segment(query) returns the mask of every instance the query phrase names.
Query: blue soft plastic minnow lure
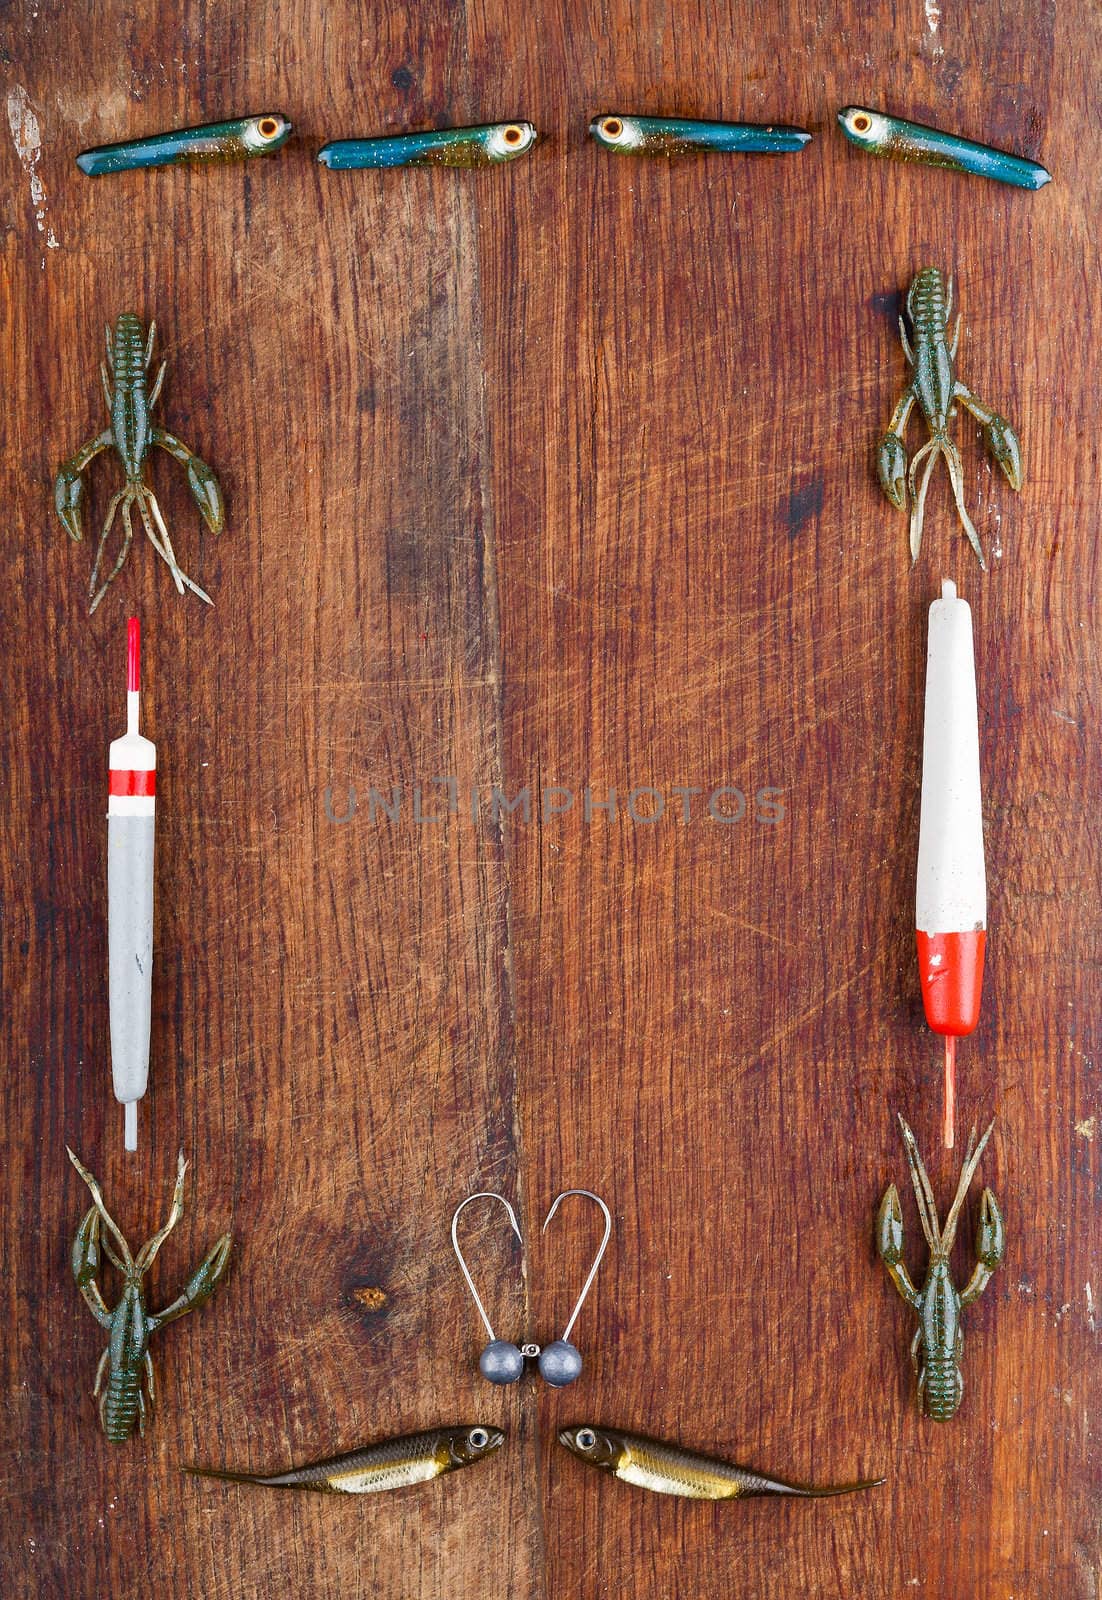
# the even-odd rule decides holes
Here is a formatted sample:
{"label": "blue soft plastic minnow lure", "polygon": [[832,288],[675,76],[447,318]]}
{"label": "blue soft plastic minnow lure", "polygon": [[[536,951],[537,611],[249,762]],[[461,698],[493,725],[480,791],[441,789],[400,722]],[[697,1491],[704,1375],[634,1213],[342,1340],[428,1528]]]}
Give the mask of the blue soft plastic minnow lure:
{"label": "blue soft plastic minnow lure", "polygon": [[706,151],[782,154],[798,151],[811,140],[811,134],[798,128],[689,120],[681,118],[643,117],[607,114],[595,119],[590,126],[590,134],[604,149],[621,154],[670,157]]}
{"label": "blue soft plastic minnow lure", "polygon": [[340,140],[326,144],[318,153],[318,161],[332,170],[437,166],[464,168],[491,166],[515,159],[531,149],[538,137],[537,129],[529,122],[511,122],[361,139]]}
{"label": "blue soft plastic minnow lure", "polygon": [[292,132],[292,125],[281,113],[266,113],[258,116],[170,131],[123,143],[93,148],[78,155],[76,161],[81,171],[90,177],[114,172],[176,164],[234,161],[272,153],[282,147]]}
{"label": "blue soft plastic minnow lure", "polygon": [[838,111],[837,120],[847,138],[867,153],[936,166],[977,175],[1026,189],[1037,190],[1051,181],[1051,174],[1038,163],[923,125],[910,122],[865,108],[851,106]]}

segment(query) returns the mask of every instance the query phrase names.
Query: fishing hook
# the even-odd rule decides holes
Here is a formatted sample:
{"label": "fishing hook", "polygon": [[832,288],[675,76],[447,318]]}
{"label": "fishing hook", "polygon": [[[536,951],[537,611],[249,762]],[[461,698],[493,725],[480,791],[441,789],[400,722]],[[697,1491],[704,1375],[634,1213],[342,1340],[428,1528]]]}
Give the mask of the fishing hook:
{"label": "fishing hook", "polygon": [[575,1194],[590,1199],[601,1208],[605,1223],[602,1239],[561,1338],[543,1348],[532,1342],[519,1346],[496,1336],[458,1242],[457,1223],[462,1210],[474,1200],[487,1198],[499,1202],[505,1209],[512,1229],[523,1249],[523,1238],[513,1207],[501,1194],[485,1191],[472,1194],[460,1203],[453,1214],[451,1228],[452,1246],[464,1278],[490,1340],[479,1356],[479,1370],[488,1381],[502,1386],[517,1381],[523,1373],[526,1359],[537,1359],[541,1375],[551,1387],[562,1387],[574,1381],[582,1371],[582,1357],[570,1340],[570,1335],[594,1281],[610,1239],[612,1227],[611,1215],[604,1201],[589,1190],[576,1189],[559,1193],[547,1214],[542,1231],[546,1229],[564,1199]]}

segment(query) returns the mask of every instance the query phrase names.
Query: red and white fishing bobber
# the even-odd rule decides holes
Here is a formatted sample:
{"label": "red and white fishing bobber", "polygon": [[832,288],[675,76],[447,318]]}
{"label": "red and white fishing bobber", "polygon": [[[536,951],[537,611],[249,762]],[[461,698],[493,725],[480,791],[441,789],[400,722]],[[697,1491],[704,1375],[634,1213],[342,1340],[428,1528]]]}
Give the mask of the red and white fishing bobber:
{"label": "red and white fishing bobber", "polygon": [[950,580],[943,580],[941,598],[930,605],[916,905],[917,946],[924,1008],[929,1027],[945,1037],[944,1144],[952,1147],[955,1115],[955,1040],[973,1033],[979,1020],[986,937],[986,883],[982,825],[977,702],[971,610]]}
{"label": "red and white fishing bobber", "polygon": [[139,734],[140,628],[138,618],[129,618],[127,642],[127,734],[111,742],[109,751],[108,870],[109,1001],[112,1075],[115,1097],[124,1104],[126,1149],[137,1149],[137,1102],[146,1093],[150,1047],[152,980],[156,746]]}

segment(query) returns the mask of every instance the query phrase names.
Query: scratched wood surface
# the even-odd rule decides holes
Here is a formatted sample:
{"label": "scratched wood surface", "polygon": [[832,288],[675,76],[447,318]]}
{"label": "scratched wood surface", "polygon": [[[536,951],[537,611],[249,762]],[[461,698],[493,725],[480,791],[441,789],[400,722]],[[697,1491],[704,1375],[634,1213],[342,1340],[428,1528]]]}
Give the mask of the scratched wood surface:
{"label": "scratched wood surface", "polygon": [[[2,7],[2,585],[3,1215],[0,1590],[19,1596],[261,1596],[775,1599],[821,1594],[1096,1597],[1102,1590],[1099,1319],[1102,1279],[1098,554],[1098,10],[1085,5],[779,4],[670,8],[659,1],[233,7],[22,2]],[[922,1264],[894,1112],[914,1122],[944,1205],[957,1169],[937,1148],[938,1047],[922,1024],[912,938],[926,607],[946,574],[975,606],[992,936],[983,1024],[960,1051],[961,1121],[999,1116],[983,1175],[1006,1209],[1010,1257],[968,1318],[963,1411],[940,1430],[915,1414],[907,1350],[912,1324],[873,1254],[871,1218],[888,1181],[902,1186],[914,1269]],[[90,538],[73,547],[51,512],[55,465],[100,425],[100,327],[126,308],[156,319],[169,370],[160,415],[219,472],[230,508],[225,535],[201,538],[181,470],[165,456],[153,468],[182,562],[217,604],[181,599],[145,543],[89,621]],[[869,462],[905,371],[894,327],[901,290],[924,263],[955,272],[964,319],[960,374],[1021,427],[1027,484],[1014,496],[961,419],[969,501],[992,561],[980,575],[937,479],[917,568]],[[87,1197],[63,1156],[67,1140],[103,1178],[108,1203],[135,1245],[163,1218],[179,1146],[190,1159],[185,1217],[153,1270],[152,1301],[166,1301],[223,1227],[236,1235],[233,1275],[210,1306],[156,1338],[160,1407],[146,1440],[115,1449],[98,1434],[90,1391],[102,1338],[72,1287],[68,1249]],[[160,761],[154,1051],[136,1158],[108,1090],[104,815],[106,742],[121,731],[125,616],[145,627],[145,721]],[[585,1419],[635,1426],[804,1480],[887,1474],[886,1487],[850,1501],[710,1507],[656,1498],[589,1473],[554,1442],[558,1426]],[[517,1197],[527,1247],[472,1210],[465,1238],[502,1334],[556,1337],[599,1233],[580,1201],[538,1235],[553,1194],[580,1184],[608,1198],[617,1231],[577,1333],[587,1371],[575,1389],[491,1391],[474,1373],[480,1330],[447,1245],[451,1208],[476,1187]],[[194,1483],[177,1470],[192,1460],[270,1470],[409,1429],[461,1418],[509,1428],[502,1458],[399,1498],[345,1502]],[[1057,181],[1037,196],[862,158],[833,127],[837,107],[881,104],[1044,159]],[[496,173],[326,174],[311,158],[325,138],[527,115],[548,137],[530,157]],[[71,158],[86,145],[265,108],[291,115],[297,136],[267,164],[83,180]],[[817,137],[800,156],[641,165],[593,149],[584,128],[603,109],[805,124]],[[89,473],[92,524],[119,470],[105,457]]]}

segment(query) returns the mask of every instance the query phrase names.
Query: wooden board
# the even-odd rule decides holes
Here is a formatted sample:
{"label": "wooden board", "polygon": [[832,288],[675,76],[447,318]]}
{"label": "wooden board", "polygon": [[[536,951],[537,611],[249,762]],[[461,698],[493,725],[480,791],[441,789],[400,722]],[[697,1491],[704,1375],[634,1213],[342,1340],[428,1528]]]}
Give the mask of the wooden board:
{"label": "wooden board", "polygon": [[[218,7],[21,4],[3,11],[3,657],[8,662],[2,727],[4,1402],[0,1587],[11,1596],[227,1596],[758,1599],[824,1594],[1097,1597],[1101,1584],[1098,1324],[1102,1263],[1098,1061],[1102,982],[1097,513],[1100,286],[1095,238],[1099,18],[1087,7],[883,5],[617,4]],[[968,1319],[961,1416],[941,1429],[915,1413],[907,1314],[874,1255],[871,1221],[884,1186],[907,1177],[894,1113],[913,1120],[944,1206],[957,1165],[937,1148],[939,1048],[922,1023],[912,936],[926,608],[944,574],[975,607],[992,937],[982,1026],[960,1050],[961,1122],[999,1116],[983,1173],[1006,1211],[1010,1256]],[[168,375],[159,415],[220,474],[230,515],[222,538],[201,537],[182,471],[164,456],[153,471],[182,563],[216,603],[182,600],[144,542],[90,621],[84,596],[115,461],[90,469],[90,534],[73,547],[51,510],[56,464],[101,424],[101,325],[126,308],[156,322]],[[980,574],[937,478],[917,567],[870,462],[904,376],[895,314],[920,265],[954,272],[963,316],[960,375],[1020,427],[1027,483],[1013,495],[961,418],[969,503],[992,561]],[[106,1444],[89,1395],[102,1338],[72,1287],[68,1250],[87,1197],[63,1155],[67,1140],[93,1168],[135,1246],[163,1219],[178,1147],[190,1159],[185,1217],[152,1272],[152,1303],[168,1300],[223,1227],[236,1235],[233,1276],[209,1307],[156,1337],[160,1409],[144,1443]],[[135,1158],[108,1088],[104,815],[106,742],[121,731],[125,616],[143,618],[147,723],[160,763],[154,1054]],[[851,1501],[709,1507],[655,1498],[589,1473],[554,1442],[558,1426],[583,1419],[640,1427],[801,1480],[887,1474],[886,1487]],[[187,1461],[272,1469],[415,1427],[478,1418],[510,1429],[503,1458],[401,1498],[347,1503],[187,1481]],[[447,1244],[452,1207],[476,1187],[517,1197],[528,1243],[522,1256],[491,1209],[464,1233],[499,1331],[546,1341],[560,1333],[599,1231],[579,1201],[538,1236],[553,1194],[579,1184],[607,1196],[616,1235],[577,1332],[587,1371],[575,1389],[490,1391],[474,1370],[481,1331]],[[1057,180],[1038,196],[861,157],[833,125],[843,103],[882,105],[1044,159]],[[330,175],[312,161],[325,138],[527,115],[547,138],[503,171]],[[268,163],[84,180],[71,160],[86,145],[265,108],[291,115],[297,136]],[[800,156],[646,164],[610,158],[586,139],[589,118],[612,109],[793,122],[817,135]],[[714,790],[745,793],[742,821],[709,816]],[[911,1263],[919,1270],[917,1218],[904,1190]],[[975,1194],[957,1257],[969,1270]]]}

